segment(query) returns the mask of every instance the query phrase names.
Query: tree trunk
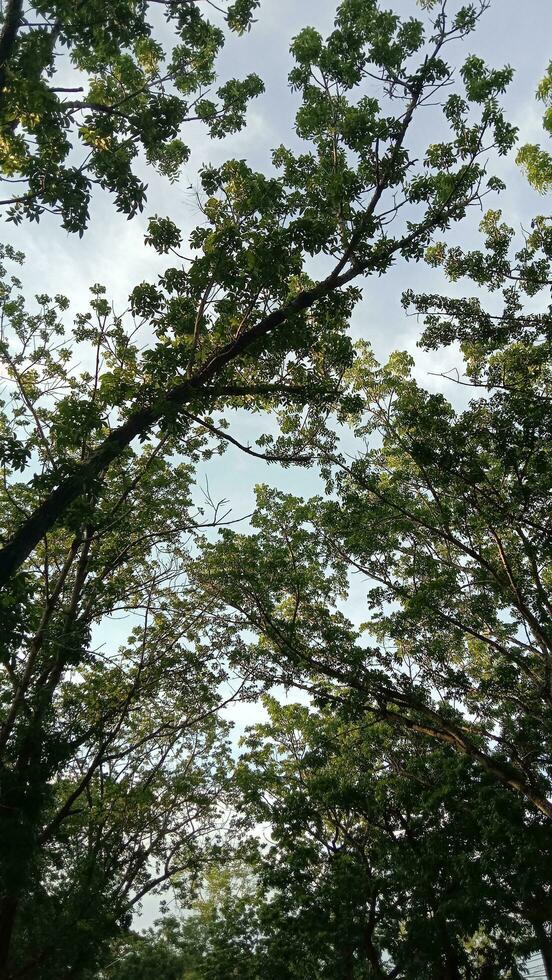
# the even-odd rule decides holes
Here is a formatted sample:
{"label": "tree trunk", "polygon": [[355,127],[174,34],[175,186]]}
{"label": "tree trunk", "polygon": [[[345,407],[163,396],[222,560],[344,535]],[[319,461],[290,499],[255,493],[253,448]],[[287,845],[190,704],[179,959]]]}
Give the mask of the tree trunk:
{"label": "tree trunk", "polygon": [[552,980],[552,943],[550,940],[546,940],[541,946],[541,953],[544,963],[547,980]]}
{"label": "tree trunk", "polygon": [[0,36],[0,108],[2,103],[3,93],[8,75],[8,68],[9,62],[13,54],[23,14],[23,0],[9,0],[5,12],[5,17],[4,22]]}
{"label": "tree trunk", "polygon": [[461,980],[461,974],[458,965],[457,957],[453,951],[449,950],[444,958],[434,966],[433,973],[433,980]]}
{"label": "tree trunk", "polygon": [[0,899],[0,980],[7,980],[11,975],[11,954],[14,930],[20,911],[21,900],[27,893],[38,851],[38,831],[42,814],[47,777],[43,764],[42,755],[43,736],[40,718],[24,738],[20,751],[12,766],[6,765],[0,767],[0,796],[2,800],[0,811],[0,879],[2,895]]}
{"label": "tree trunk", "polygon": [[17,908],[17,900],[12,896],[6,896],[0,900],[0,980],[8,980],[9,974],[9,964],[11,943]]}

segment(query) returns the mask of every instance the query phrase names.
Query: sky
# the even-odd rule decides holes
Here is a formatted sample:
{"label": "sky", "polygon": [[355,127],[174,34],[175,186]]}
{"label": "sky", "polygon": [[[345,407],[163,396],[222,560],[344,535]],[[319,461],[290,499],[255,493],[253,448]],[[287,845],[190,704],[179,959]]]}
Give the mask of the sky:
{"label": "sky", "polygon": [[[287,90],[287,75],[291,65],[289,43],[302,27],[312,24],[323,34],[331,29],[337,0],[262,0],[252,31],[243,38],[230,37],[219,63],[222,79],[255,71],[265,80],[266,92],[250,106],[246,130],[221,142],[210,141],[199,125],[190,124],[184,132],[193,152],[179,182],[173,185],[147,171],[148,201],[143,214],[129,222],[115,211],[107,194],[101,192],[94,197],[90,226],[82,239],[63,231],[54,216],[45,216],[39,224],[5,225],[2,238],[28,255],[23,278],[29,293],[67,294],[74,312],[87,308],[89,285],[103,283],[117,310],[124,309],[132,287],[143,280],[153,280],[168,262],[143,244],[149,215],[168,215],[186,232],[200,220],[194,194],[199,166],[204,163],[217,164],[230,157],[244,158],[254,169],[270,170],[270,149],[282,143],[294,145],[293,120],[298,97]],[[552,55],[552,0],[494,0],[476,32],[465,44],[461,54],[476,53],[494,66],[513,65],[516,76],[504,100],[510,120],[519,127],[521,142],[542,141],[541,110],[533,95]],[[370,340],[378,357],[385,358],[393,349],[406,349],[416,357],[416,377],[428,388],[446,390],[453,399],[459,394],[436,375],[459,364],[455,351],[424,353],[415,347],[420,325],[403,311],[399,299],[405,288],[433,291],[447,289],[439,273],[421,265],[407,266],[403,263],[381,278],[367,281],[352,323],[353,335]],[[222,459],[209,464],[209,488],[214,499],[228,498],[235,517],[250,512],[254,485],[263,481],[305,496],[317,489],[316,480],[302,469],[282,471],[230,448]],[[529,226],[532,215],[542,210],[542,199],[530,189],[511,156],[494,169],[506,182],[509,190],[489,206],[501,207],[507,220],[516,227]],[[465,245],[476,245],[480,213],[473,212],[462,226],[450,232],[450,240]],[[251,420],[242,415],[231,432],[242,441],[253,440],[263,429],[258,416]],[[420,14],[414,0],[387,0],[387,6],[404,15]],[[421,119],[420,141],[430,142],[435,119],[430,112]],[[354,585],[350,610],[362,617],[362,583]],[[235,717],[239,728],[257,717],[250,707]],[[146,907],[145,923],[152,917],[155,906]]]}

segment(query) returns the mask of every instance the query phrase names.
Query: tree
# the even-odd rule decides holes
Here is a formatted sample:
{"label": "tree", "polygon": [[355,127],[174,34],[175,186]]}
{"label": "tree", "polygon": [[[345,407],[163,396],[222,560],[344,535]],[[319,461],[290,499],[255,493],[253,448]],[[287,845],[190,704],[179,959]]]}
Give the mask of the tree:
{"label": "tree", "polygon": [[140,968],[157,959],[160,940],[168,949],[181,949],[184,976],[221,980],[228,976],[322,980],[326,978],[395,978],[399,980],[475,980],[522,976],[516,963],[539,945],[539,938],[528,919],[524,905],[537,902],[551,843],[538,826],[525,823],[521,798],[513,805],[509,793],[448,746],[436,747],[430,739],[413,741],[408,734],[399,737],[387,723],[360,723],[339,706],[329,685],[316,707],[265,700],[270,720],[249,730],[236,772],[240,808],[252,834],[242,849],[242,867],[233,862],[206,882],[205,894],[179,922],[171,920],[138,944],[135,961],[122,958],[116,976],[127,977],[131,962]]}
{"label": "tree", "polygon": [[[270,722],[251,729],[238,770],[245,812],[268,829],[269,843],[262,848],[257,870],[265,892],[259,914],[269,955],[258,975],[312,977],[449,978],[517,975],[516,957],[538,943],[520,914],[521,895],[508,887],[517,878],[510,869],[515,859],[525,862],[528,882],[541,879],[542,835],[524,827],[522,801],[513,811],[507,793],[449,748],[433,746],[430,739],[413,742],[409,735],[397,737],[394,728],[384,723],[360,723],[341,709],[328,686],[319,709],[267,700]],[[498,855],[487,836],[489,828],[518,852],[505,859],[505,845]]]}
{"label": "tree", "polygon": [[[107,6],[102,0],[40,0],[25,6],[22,0],[7,0],[0,18],[0,172],[6,198],[0,202],[7,210],[8,220],[18,223],[25,217],[37,221],[46,210],[59,215],[64,229],[82,234],[88,223],[90,195],[94,184],[112,193],[117,209],[130,217],[145,206],[146,186],[134,170],[139,151],[143,152],[149,165],[173,181],[189,156],[189,148],[180,137],[183,124],[194,118],[203,121],[214,138],[242,128],[247,101],[262,91],[261,79],[252,75],[241,81],[233,79],[218,88],[216,101],[207,97],[216,79],[216,58],[224,42],[224,32],[201,15],[201,3],[194,0],[116,0]],[[232,30],[242,33],[247,29],[259,0],[238,0],[227,7],[225,21]],[[164,42],[168,30],[157,23],[161,12],[169,30],[169,45]]]}
{"label": "tree", "polygon": [[[144,895],[153,890],[160,893],[185,873],[188,878],[220,852],[222,831],[228,835],[226,731],[218,709],[240,693],[227,668],[201,644],[201,610],[186,619],[177,609],[179,592],[184,586],[180,557],[204,523],[217,524],[225,515],[203,513],[192,503],[193,463],[207,450],[201,437],[190,432],[185,443],[187,463],[174,457],[175,437],[164,431],[155,443],[124,455],[97,493],[90,492],[56,533],[43,542],[18,591],[2,594],[2,676],[0,873],[2,905],[1,957],[4,977],[31,972],[44,978],[87,975],[110,937],[126,926]],[[109,386],[107,371],[99,379],[103,357],[119,365],[118,351],[134,356],[117,322],[109,325],[101,290],[95,290],[92,314],[82,317],[77,339],[93,336],[98,347],[93,372],[77,378],[70,372],[58,317],[66,302],[42,297],[39,313],[28,317],[6,282],[3,300],[14,334],[2,348],[17,389],[9,406],[16,425],[6,424],[7,450],[18,445],[11,435],[19,427],[39,483],[41,459],[54,466],[85,452],[102,404],[102,382]],[[39,485],[10,483],[4,457],[4,520],[19,519]],[[126,641],[117,642],[117,617],[127,616]],[[75,406],[80,406],[82,426],[76,424]]]}
{"label": "tree", "polygon": [[[235,396],[262,393],[254,385],[275,383],[277,395],[291,371],[282,372],[283,353],[295,354],[297,381],[305,380],[300,361],[315,341],[322,343],[325,322],[347,315],[358,293],[348,285],[362,275],[382,274],[398,255],[412,260],[420,257],[433,232],[464,216],[467,206],[480,200],[484,175],[481,157],[493,147],[504,154],[515,141],[515,128],[506,122],[495,101],[511,78],[511,69],[488,70],[480,60],[469,57],[463,68],[465,99],[455,92],[446,99],[445,114],[450,126],[450,140],[430,147],[418,172],[404,145],[415,111],[442,90],[451,73],[441,56],[445,44],[470,32],[478,19],[475,10],[463,9],[451,23],[440,13],[419,68],[411,70],[410,61],[426,44],[422,23],[380,14],[374,2],[365,11],[350,2],[339,8],[336,28],[326,44],[308,28],[293,43],[298,66],[291,72],[291,82],[304,93],[298,116],[298,133],[313,144],[315,152],[297,156],[282,147],[273,156],[282,178],[265,178],[237,161],[202,172],[207,225],[191,235],[190,244],[201,252],[186,270],[170,268],[157,286],[143,283],[133,294],[134,309],[152,322],[158,343],[133,367],[134,385],[127,380],[114,407],[123,420],[49,493],[9,539],[0,553],[0,583],[4,585],[72,504],[137,437],[146,437],[161,421],[206,398],[210,408],[219,383]],[[385,92],[400,103],[399,115],[387,117],[375,100],[352,101],[373,66],[380,73]],[[149,240],[161,253],[177,249],[182,237],[170,219],[153,219]],[[329,275],[314,284],[305,273],[306,255],[326,255],[333,263]],[[410,205],[412,220],[394,239],[388,230],[394,216]],[[284,323],[293,326],[288,344],[280,339]],[[313,81],[312,72],[322,62],[325,80]],[[481,107],[480,119],[472,123],[469,105]],[[501,183],[490,177],[490,188],[498,189]],[[223,295],[214,301],[215,288]]]}
{"label": "tree", "polygon": [[[194,464],[221,446],[220,418],[235,408],[282,410],[308,405],[312,425],[320,427],[341,392],[344,374],[354,359],[346,328],[362,276],[385,273],[396,257],[416,261],[433,238],[500,183],[486,176],[483,159],[511,148],[516,136],[497,105],[512,71],[487,69],[479,59],[468,58],[460,72],[465,93],[447,91],[454,70],[442,59],[447,44],[470,33],[486,3],[447,17],[444,3],[435,9],[427,31],[419,20],[402,20],[371,3],[343,2],[327,42],[310,27],[296,37],[291,84],[302,93],[297,132],[311,146],[296,154],[282,146],[274,154],[275,175],[256,174],[241,160],[202,170],[203,222],[190,236],[191,260],[180,256],[181,232],[169,217],[151,219],[147,242],[173,261],[157,283],[139,283],[126,313],[114,314],[100,286],[94,286],[91,310],[77,316],[74,330],[66,331],[67,300],[40,296],[32,309],[22,298],[18,278],[3,270],[1,358],[10,386],[1,418],[2,502],[2,726],[0,734],[0,776],[3,786],[0,918],[0,977],[65,970],[83,976],[102,946],[96,911],[102,909],[102,938],[119,929],[141,896],[210,858],[225,797],[217,708],[236,691],[224,643],[207,637],[212,621],[210,603],[188,604],[187,566],[199,523],[220,524],[221,512],[203,518],[190,503]],[[426,103],[443,96],[448,132],[420,161],[408,145],[412,120]],[[104,654],[95,641],[121,611],[136,615],[136,628],[120,649],[114,638]],[[307,271],[312,255],[326,263],[327,276],[314,282]],[[375,72],[381,83],[381,104],[365,94]],[[186,3],[184,23],[196,23],[197,7]],[[73,910],[78,908],[83,941],[76,943]],[[5,265],[21,260],[11,248],[3,250]],[[241,681],[240,697],[251,694],[247,672]],[[70,365],[75,354],[87,367],[80,373]],[[253,6],[231,7],[233,19]],[[12,53],[24,50],[24,30]],[[68,963],[66,939],[75,939]]]}
{"label": "tree", "polygon": [[[238,621],[256,629],[273,652],[274,676],[293,681],[307,674],[329,677],[347,686],[361,710],[371,710],[386,721],[456,746],[550,819],[550,553],[550,314],[525,313],[521,296],[538,294],[550,278],[551,237],[549,221],[540,218],[518,254],[508,257],[513,233],[493,211],[483,220],[487,251],[466,254],[438,245],[428,251],[430,262],[444,262],[450,276],[470,275],[480,285],[505,289],[503,314],[487,314],[478,299],[407,295],[406,300],[427,318],[423,341],[428,347],[460,341],[466,358],[467,382],[482,393],[465,411],[456,411],[444,396],[427,394],[410,376],[411,363],[405,355],[396,355],[381,369],[366,348],[361,350],[350,375],[355,393],[362,393],[363,407],[354,420],[357,436],[367,444],[353,461],[312,441],[301,449],[323,459],[334,500],[304,502],[262,491],[253,539],[230,534],[207,552],[195,571],[201,586],[238,611]],[[351,571],[361,572],[368,580],[369,633],[379,646],[368,647],[340,614],[331,611]]]}
{"label": "tree", "polygon": [[[43,977],[82,976],[101,954],[105,940],[124,927],[144,896],[153,889],[160,893],[182,874],[189,876],[220,851],[222,830],[229,824],[225,806],[228,765],[227,728],[217,712],[234,694],[229,673],[198,641],[201,613],[197,609],[191,618],[175,617],[175,599],[183,585],[177,557],[201,519],[190,500],[191,466],[171,462],[171,441],[164,435],[156,446],[137,454],[128,453],[95,500],[43,546],[25,595],[14,609],[7,596],[2,662],[4,667],[2,733],[0,879],[2,883],[2,952],[4,977],[32,972]],[[129,638],[119,646],[115,634],[117,616],[130,615]],[[24,492],[8,496],[14,510],[24,506]],[[51,453],[59,445],[51,432]],[[61,366],[57,380],[65,383]]]}
{"label": "tree", "polygon": [[132,933],[115,943],[99,976],[111,980],[157,980],[161,977],[165,980],[183,980],[184,967],[175,927],[179,925],[173,918],[165,917],[158,925],[156,930],[151,929],[144,935]]}
{"label": "tree", "polygon": [[256,912],[257,890],[250,866],[235,856],[226,864],[212,869],[201,878],[199,893],[186,909],[184,916],[166,916],[140,936],[133,934],[119,942],[114,948],[114,956],[100,974],[102,980],[129,980],[140,977],[144,980],[157,980],[160,967],[167,970],[167,979],[173,974],[177,980],[199,980],[203,977],[215,978],[238,977],[242,980],[256,980],[263,970],[256,952],[256,936],[258,925]]}

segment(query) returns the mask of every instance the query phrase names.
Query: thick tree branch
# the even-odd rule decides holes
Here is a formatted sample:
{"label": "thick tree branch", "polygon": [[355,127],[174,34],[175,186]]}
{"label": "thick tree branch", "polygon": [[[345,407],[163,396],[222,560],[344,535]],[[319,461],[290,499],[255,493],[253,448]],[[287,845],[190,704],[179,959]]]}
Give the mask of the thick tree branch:
{"label": "thick tree branch", "polygon": [[0,107],[2,106],[8,73],[8,64],[12,56],[16,42],[18,33],[22,20],[23,4],[23,0],[8,0],[4,21],[0,37]]}
{"label": "thick tree branch", "polygon": [[[251,328],[215,350],[197,369],[193,376],[176,385],[151,405],[137,410],[118,428],[113,431],[86,461],[76,466],[72,475],[64,479],[50,495],[19,528],[11,540],[0,552],[0,587],[4,586],[32,552],[41,539],[57,522],[66,511],[124,451],[136,437],[144,437],[156,423],[175,414],[195,399],[216,396],[218,389],[208,386],[242,355],[251,356],[251,349],[298,314],[313,307],[317,302],[369,271],[372,259],[370,255],[361,262],[344,269],[349,260],[343,257],[329,275],[311,288],[303,291],[290,301],[263,318]],[[430,216],[402,238],[389,241],[386,252],[387,259],[426,235],[431,229],[447,218],[451,209],[468,207],[478,195],[477,188],[468,197],[454,203],[447,202],[439,214]]]}

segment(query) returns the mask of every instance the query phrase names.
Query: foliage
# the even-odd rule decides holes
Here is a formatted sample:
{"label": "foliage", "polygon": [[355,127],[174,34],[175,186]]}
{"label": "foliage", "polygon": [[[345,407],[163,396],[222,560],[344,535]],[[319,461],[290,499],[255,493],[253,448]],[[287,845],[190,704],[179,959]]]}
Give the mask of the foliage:
{"label": "foliage", "polygon": [[175,939],[175,924],[173,919],[166,917],[155,932],[152,928],[143,936],[131,933],[114,944],[99,977],[114,980],[157,980],[161,977],[165,980],[182,980],[183,976],[182,954]]}
{"label": "foliage", "polygon": [[[487,251],[464,253],[438,245],[429,251],[430,262],[443,261],[450,276],[469,275],[479,284],[504,289],[504,310],[500,316],[487,314],[477,299],[406,295],[405,301],[427,317],[423,341],[428,347],[460,341],[466,358],[468,382],[483,391],[461,412],[441,395],[425,392],[411,377],[411,359],[398,353],[380,368],[367,347],[361,347],[349,377],[363,404],[353,419],[361,447],[353,461],[314,442],[309,449],[322,458],[333,499],[304,502],[263,489],[260,493],[253,537],[226,532],[218,544],[208,545],[194,568],[199,586],[233,609],[232,622],[258,632],[259,645],[249,644],[248,660],[288,684],[306,675],[330,678],[346,686],[356,707],[415,732],[425,733],[464,752],[549,818],[552,814],[550,799],[550,566],[549,499],[551,487],[550,450],[550,313],[525,313],[521,298],[538,294],[550,279],[550,225],[540,219],[521,250],[508,258],[512,232],[492,212],[483,220]],[[369,620],[363,629],[377,645],[369,646],[336,608],[352,570],[367,577]]]}
{"label": "foliage", "polygon": [[[524,170],[531,185],[540,193],[544,193],[552,189],[552,155],[538,144],[525,144],[518,149],[517,162]],[[538,86],[536,96],[546,107],[543,119],[543,127],[548,134],[552,136],[552,62],[550,62],[546,74]]]}
{"label": "foliage", "polygon": [[[519,914],[520,895],[509,893],[505,881],[507,873],[485,835],[490,825],[497,834],[515,835],[521,811],[511,812],[506,796],[450,750],[396,736],[393,728],[384,724],[359,724],[338,709],[329,688],[326,706],[318,712],[301,705],[281,706],[269,700],[270,723],[256,727],[249,736],[240,774],[245,810],[270,828],[270,844],[262,848],[258,872],[264,888],[264,908],[258,914],[267,935],[268,960],[261,973],[271,976],[427,978],[453,976],[517,975],[515,960],[528,936]],[[536,827],[531,846],[527,840],[520,859],[539,868],[542,839]]]}
{"label": "foliage", "polygon": [[205,893],[180,921],[170,919],[137,943],[135,956],[122,959],[113,976],[126,980],[131,963],[136,970],[156,961],[159,947],[180,952],[181,976],[223,980],[226,976],[278,979],[369,978],[408,980],[435,980],[521,976],[516,962],[539,944],[528,919],[542,899],[543,860],[552,844],[537,821],[525,824],[521,799],[513,805],[508,793],[448,747],[434,747],[429,739],[415,743],[384,723],[360,724],[337,706],[328,687],[325,707],[317,710],[298,704],[282,705],[268,697],[269,722],[250,728],[237,772],[243,811],[257,838],[247,842],[245,865],[234,862],[207,883]]}
{"label": "foliage", "polygon": [[[101,953],[106,940],[126,925],[148,891],[161,892],[184,876],[187,882],[221,852],[222,835],[229,836],[227,725],[218,714],[221,706],[239,694],[225,665],[200,642],[201,612],[179,615],[179,595],[185,585],[181,561],[201,526],[218,524],[225,516],[207,501],[203,511],[192,500],[194,462],[209,452],[200,433],[187,429],[177,438],[165,430],[146,446],[126,450],[102,483],[90,488],[55,533],[44,539],[13,591],[3,592],[2,679],[0,874],[5,948],[13,971],[37,964],[42,978],[56,977],[67,967],[83,977]],[[68,305],[63,297],[40,297],[37,314],[27,315],[14,277],[4,282],[2,355],[14,385],[4,405],[8,437],[4,454],[3,528],[21,517],[56,476],[89,451],[98,428],[108,428],[112,389],[105,362],[125,369],[135,355],[118,321],[110,322],[101,288],[94,289],[91,313],[79,319],[75,339],[65,338],[60,318]],[[86,340],[96,346],[90,369],[75,375],[69,359]],[[15,467],[24,470],[24,479],[7,482]],[[8,889],[18,892],[16,915]],[[175,445],[187,456],[185,464],[176,457]],[[6,261],[21,258],[6,248]],[[117,621],[125,617],[124,633]]]}
{"label": "foliage", "polygon": [[257,921],[255,904],[257,889],[250,867],[234,856],[228,865],[214,868],[203,877],[200,893],[191,904],[185,916],[165,916],[140,936],[130,933],[112,947],[114,957],[99,974],[99,980],[130,980],[136,978],[156,980],[160,968],[167,970],[167,980],[173,976],[178,980],[199,980],[202,976],[211,978],[235,976],[245,980],[254,980],[258,975],[260,964],[255,948]]}
{"label": "foliage", "polygon": [[[116,209],[131,217],[144,206],[147,187],[136,171],[137,155],[144,153],[147,163],[173,182],[189,156],[190,149],[181,139],[182,125],[193,118],[204,122],[212,136],[219,137],[242,128],[248,100],[263,91],[258,76],[230,80],[217,88],[216,99],[206,98],[216,80],[216,58],[224,42],[224,31],[204,18],[199,2],[159,0],[74,0],[40,0],[24,7],[22,0],[7,0],[0,18],[0,172],[7,196],[1,203],[7,210],[8,220],[18,223],[25,217],[37,222],[45,210],[60,215],[64,229],[82,234],[89,220],[89,205],[93,184],[111,192]],[[228,6],[225,18],[229,28],[240,33],[247,29],[258,1],[241,0]]]}
{"label": "foliage", "polygon": [[[470,32],[478,16],[437,17],[427,40],[421,24],[379,14],[375,1],[368,11],[348,2],[339,7],[335,28],[326,45],[309,47],[309,30],[294,40],[297,67],[291,73],[292,84],[302,89],[303,101],[297,114],[299,134],[312,144],[311,152],[295,155],[283,147],[274,152],[280,177],[258,175],[239,160],[202,171],[205,222],[190,235],[190,245],[199,253],[186,264],[168,268],[157,284],[142,284],[132,295],[133,310],[152,325],[154,337],[140,356],[131,344],[132,366],[110,372],[111,435],[96,439],[94,452],[71,465],[70,475],[52,478],[56,488],[37,508],[33,518],[22,522],[0,554],[0,581],[5,584],[42,538],[136,437],[145,438],[159,423],[166,424],[188,407],[209,410],[221,389],[243,394],[302,392],[304,401],[335,393],[335,376],[340,377],[351,356],[344,328],[359,293],[351,283],[363,275],[384,273],[398,257],[419,259],[436,231],[463,217],[468,207],[480,201],[486,179],[482,160],[492,147],[505,154],[515,141],[515,129],[505,120],[496,100],[512,76],[509,69],[489,70],[479,59],[468,58],[462,71],[465,94],[449,93],[445,106],[450,138],[429,147],[421,164],[407,149],[406,140],[414,114],[448,84],[452,70],[442,59],[443,47]],[[163,253],[181,238],[173,222],[153,220],[149,240]],[[323,256],[331,262],[329,275],[314,283],[305,266],[309,256]],[[373,66],[383,78],[382,104],[361,94]],[[324,79],[313,82],[310,75],[321,61]],[[490,177],[486,189],[497,189],[501,183]],[[396,237],[389,230],[399,214]],[[386,114],[396,102],[396,116]]]}

